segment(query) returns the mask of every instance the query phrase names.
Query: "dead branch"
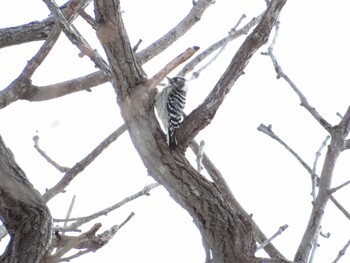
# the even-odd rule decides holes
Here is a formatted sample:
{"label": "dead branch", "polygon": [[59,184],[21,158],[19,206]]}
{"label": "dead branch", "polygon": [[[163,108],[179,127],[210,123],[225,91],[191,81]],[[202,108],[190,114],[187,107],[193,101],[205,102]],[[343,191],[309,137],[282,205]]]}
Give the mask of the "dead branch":
{"label": "dead branch", "polygon": [[47,155],[46,152],[41,149],[39,145],[39,136],[37,135],[36,134],[33,138],[34,143],[34,147],[45,160],[52,165],[59,171],[63,173],[67,172],[69,169],[70,168],[66,167],[60,165]]}
{"label": "dead branch", "polygon": [[272,29],[273,28],[282,8],[285,4],[285,0],[280,1],[272,1],[263,16],[261,20],[252,33],[248,36],[234,56],[226,70],[202,104],[200,105],[185,118],[176,134],[179,146],[182,151],[186,149],[195,136],[211,122],[222,103],[226,95],[231,89],[238,78],[242,75],[244,70],[250,59],[261,46],[266,43]]}
{"label": "dead branch", "polygon": [[294,83],[283,71],[277,60],[277,59],[273,52],[274,52],[274,46],[275,46],[278,34],[279,27],[279,23],[276,23],[275,30],[275,35],[271,44],[268,49],[268,53],[267,53],[271,59],[277,74],[277,78],[281,78],[285,80],[293,90],[298,96],[301,102],[301,104],[300,105],[304,107],[327,132],[331,133],[332,129],[332,125],[325,120],[318,112],[315,108],[310,105],[306,98],[303,94]]}
{"label": "dead branch", "polygon": [[190,58],[198,49],[199,51],[199,47],[195,46],[185,50],[185,51],[172,60],[151,78],[147,81],[147,86],[149,91],[150,91],[156,87],[165,77],[168,74],[179,65]]}
{"label": "dead branch", "polygon": [[62,31],[66,34],[67,38],[72,42],[72,44],[76,45],[81,52],[85,55],[89,57],[102,72],[110,79],[112,78],[110,70],[108,65],[96,50],[92,49],[88,42],[84,38],[73,25],[68,22],[57,5],[54,0],[43,0],[48,7],[48,8],[55,17],[56,21],[61,27]]}
{"label": "dead branch", "polygon": [[71,215],[75,202],[76,196],[75,194],[72,198],[70,205],[68,209],[66,217],[66,221],[64,223],[63,228],[65,228],[67,224],[67,220],[71,217]]}
{"label": "dead branch", "polygon": [[258,247],[257,247],[256,251],[257,251],[263,248],[268,244],[272,242],[275,238],[283,233],[288,227],[288,225],[286,224],[280,227],[279,228],[277,232],[264,242]]}
{"label": "dead branch", "polygon": [[137,58],[140,64],[144,64],[146,62],[150,60],[165,50],[188,31],[190,28],[198,22],[205,11],[212,3],[212,0],[198,0],[187,15],[187,16],[168,32],[149,46],[137,54]]}
{"label": "dead branch", "polygon": [[28,89],[32,91],[27,94],[25,99],[29,101],[43,101],[53,99],[67,95],[73,93],[85,90],[91,90],[89,89],[102,84],[108,81],[107,77],[103,73],[102,71],[98,71],[84,76],[62,82],[49,85],[45,86],[35,86],[31,84],[28,85]]}
{"label": "dead branch", "polygon": [[311,194],[313,198],[313,202],[315,200],[316,196],[316,189],[319,178],[318,177],[316,174],[316,168],[323,149],[326,147],[327,143],[330,138],[330,136],[327,136],[325,140],[322,143],[319,149],[318,150],[315,155],[315,158],[313,166],[311,173],[312,186],[312,190]]}
{"label": "dead branch", "polygon": [[350,183],[350,180],[347,181],[340,185],[331,189],[330,189],[329,193],[330,191],[330,194],[332,194],[339,190],[340,189],[346,186]]}
{"label": "dead branch", "polygon": [[46,202],[48,201],[56,195],[64,190],[75,177],[81,172],[99,156],[104,150],[122,134],[126,131],[126,125],[124,124],[111,134],[104,140],[89,154],[83,159],[72,167],[63,177],[56,185],[46,191],[42,196],[43,200]]}
{"label": "dead branch", "polygon": [[333,262],[332,260],[332,263],[336,263],[340,261],[338,260],[342,259],[340,258],[345,255],[346,251],[350,245],[350,239],[349,239],[342,249],[339,252],[337,256]]}
{"label": "dead branch", "polygon": [[[71,236],[56,234],[57,246],[57,250],[52,256],[48,256],[45,263],[66,262],[79,257],[90,252],[94,252],[106,245],[124,225],[129,222],[134,215],[132,212],[120,225],[114,225],[109,229],[100,234],[96,235],[96,233],[102,225],[99,223],[95,224],[90,230],[78,236]],[[79,251],[71,256],[62,258],[70,249],[78,249]]]}
{"label": "dead branch", "polygon": [[53,222],[66,222],[77,221],[65,227],[61,228],[57,228],[55,229],[61,232],[74,231],[79,227],[84,224],[93,220],[101,216],[104,216],[111,212],[132,201],[142,196],[146,196],[150,195],[150,191],[155,188],[159,186],[159,184],[157,183],[146,185],[143,189],[136,193],[123,199],[123,200],[113,205],[93,214],[85,217],[74,218],[64,219],[54,219]]}
{"label": "dead branch", "polygon": [[333,195],[332,196],[331,194],[330,199],[333,203],[343,214],[349,221],[350,219],[350,213],[337,201]]}
{"label": "dead branch", "polygon": [[272,131],[272,125],[269,125],[267,126],[263,124],[260,124],[258,128],[257,127],[258,131],[262,132],[269,136],[273,139],[277,141],[289,151],[299,162],[308,172],[308,173],[312,174],[312,170],[308,164],[290,147],[282,140]]}
{"label": "dead branch", "polygon": [[[252,19],[240,29],[238,30],[234,30],[235,27],[229,31],[228,35],[222,39],[216,42],[204,50],[182,68],[177,75],[181,75],[184,76],[188,74],[190,72],[201,62],[206,58],[208,57],[217,50],[219,49],[223,49],[230,42],[235,39],[236,39],[241,36],[248,34],[251,28],[252,28],[259,23],[265,11],[257,17]],[[193,74],[194,74],[193,78],[197,78],[199,74],[194,72]],[[237,21],[236,27],[239,23]]]}

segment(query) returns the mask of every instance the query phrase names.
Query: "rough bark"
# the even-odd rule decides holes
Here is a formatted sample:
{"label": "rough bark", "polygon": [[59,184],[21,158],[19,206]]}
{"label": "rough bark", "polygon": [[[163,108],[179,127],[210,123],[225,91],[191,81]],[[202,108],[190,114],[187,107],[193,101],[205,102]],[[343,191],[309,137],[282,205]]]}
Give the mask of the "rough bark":
{"label": "rough bark", "polygon": [[0,258],[0,262],[11,263],[20,263],[24,262],[29,263],[39,263],[44,258],[51,240],[52,220],[49,210],[38,193],[29,182],[24,173],[16,163],[11,153],[6,147],[0,136],[0,218],[7,230],[11,238],[5,252]]}
{"label": "rough bark", "polygon": [[14,27],[0,29],[0,48],[8,47],[10,46],[17,45],[34,41],[45,40],[48,35],[51,31],[55,23],[54,18],[52,16],[48,18],[41,21],[35,21],[28,24],[23,25]]}
{"label": "rough bark", "polygon": [[[119,1],[114,0],[95,0],[95,7],[97,27],[97,35],[107,55],[114,81],[113,85],[118,96],[118,103],[129,132],[131,139],[150,175],[165,187],[175,201],[188,211],[192,217],[202,236],[204,246],[210,253],[208,261],[213,262],[266,262],[286,262],[282,260],[259,259],[254,256],[256,246],[251,225],[242,215],[233,211],[228,202],[215,184],[207,180],[192,167],[180,150],[170,151],[165,141],[164,136],[155,117],[152,101],[153,97],[150,81],[146,81],[142,75],[130,45],[129,40],[120,13]],[[266,23],[270,23],[267,29],[271,29],[285,1],[281,1],[272,1],[270,8],[261,23],[260,28]],[[258,30],[253,32],[252,39],[246,47],[256,51],[258,44],[262,44],[268,39],[269,30],[262,32]],[[238,78],[254,52],[250,52],[245,60],[232,61],[239,70]],[[223,81],[224,89],[218,89],[226,94],[235,80],[226,76]],[[216,96],[215,92],[209,96],[215,100]],[[206,125],[202,125],[196,129],[202,129]],[[253,39],[259,39],[255,43]]]}

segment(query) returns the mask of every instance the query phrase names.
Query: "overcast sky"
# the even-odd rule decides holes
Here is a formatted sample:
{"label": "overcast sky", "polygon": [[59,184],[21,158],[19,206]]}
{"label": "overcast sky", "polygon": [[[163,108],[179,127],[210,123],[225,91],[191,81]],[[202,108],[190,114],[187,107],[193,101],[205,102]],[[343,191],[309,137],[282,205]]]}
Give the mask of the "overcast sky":
{"label": "overcast sky", "polygon": [[[311,167],[316,153],[327,134],[301,106],[298,98],[283,81],[277,79],[270,59],[258,52],[251,60],[245,72],[232,89],[213,121],[196,139],[206,141],[205,151],[224,175],[238,200],[269,237],[282,225],[288,224],[289,228],[273,242],[287,258],[292,259],[307,224],[311,209],[311,181],[309,175],[286,150],[256,129],[260,123],[272,124],[273,130],[292,147]],[[106,84],[87,92],[82,92],[51,101],[36,103],[19,101],[0,111],[0,133],[33,184],[42,193],[63,176],[42,159],[33,147],[32,137],[38,133],[41,147],[60,164],[70,167],[83,158],[122,123],[114,92],[110,85]],[[344,113],[349,104],[349,64],[348,11],[346,1],[295,1],[287,1],[280,18],[281,24],[275,52],[282,67],[308,99],[330,123],[335,124],[340,120],[336,113]],[[97,221],[103,223],[103,230],[120,223],[132,212],[136,214],[108,245],[96,252],[82,257],[73,262],[174,262],[205,262],[200,236],[189,215],[176,204],[160,186],[151,192],[151,196],[142,198]],[[59,195],[48,203],[54,218],[64,218],[72,195],[77,195],[72,217],[85,216],[111,205],[140,190],[147,184],[153,182],[125,133],[90,166],[71,183],[66,193]],[[202,50],[227,34],[244,12],[247,16],[243,23],[260,14],[265,9],[265,0],[236,1],[218,0],[206,12],[200,22],[180,41],[163,54],[144,66],[149,76],[158,71],[162,66],[189,46],[198,45]],[[172,1],[151,0],[147,1],[122,1],[125,22],[132,45],[142,38],[141,50],[165,33],[187,14],[192,4],[190,0]],[[62,34],[58,42],[46,60],[33,76],[33,85],[52,84],[96,71],[89,58],[78,58],[79,51]],[[315,263],[331,262],[350,237],[350,225],[346,218],[329,203],[322,226],[325,233],[332,233],[329,239],[320,238],[320,246]],[[206,97],[221,75],[244,38],[240,38],[226,47],[220,58],[196,80],[191,81],[185,112],[189,113]],[[14,26],[45,18],[50,13],[42,1],[5,1],[0,10],[0,28]],[[42,42],[0,49],[0,89],[5,88],[20,74],[27,61],[36,53]],[[348,180],[349,154],[343,153],[336,168],[333,187]],[[93,32],[80,18],[73,22],[93,47],[104,54]],[[340,202],[349,209],[347,189],[335,194]],[[350,252],[342,258],[342,263],[350,260]],[[318,172],[321,168],[324,152],[321,157]],[[195,157],[189,153],[188,157],[194,161]],[[87,9],[93,15],[92,6]],[[260,51],[268,50],[266,45]]]}

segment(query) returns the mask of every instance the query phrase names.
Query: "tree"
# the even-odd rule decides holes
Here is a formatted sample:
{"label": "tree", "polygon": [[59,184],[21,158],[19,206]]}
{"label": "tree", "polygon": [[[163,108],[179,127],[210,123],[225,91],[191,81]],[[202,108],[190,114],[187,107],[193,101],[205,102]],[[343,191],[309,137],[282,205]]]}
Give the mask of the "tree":
{"label": "tree", "polygon": [[[46,204],[60,193],[113,142],[126,130],[149,175],[167,190],[172,198],[190,214],[201,235],[206,256],[206,262],[290,262],[267,238],[259,227],[234,197],[225,179],[203,151],[204,143],[198,145],[194,140],[197,134],[211,123],[231,88],[244,72],[250,60],[267,41],[274,27],[278,28],[278,18],[286,0],[266,1],[267,6],[264,12],[238,29],[244,16],[227,36],[200,53],[197,46],[190,47],[170,61],[152,76],[148,76],[142,66],[167,50],[199,21],[201,17],[214,3],[210,0],[193,1],[193,7],[181,22],[162,37],[142,50],[138,52],[140,42],[132,48],[123,19],[120,2],[115,0],[94,0],[95,19],[84,11],[91,1],[72,0],[60,8],[54,2],[44,0],[51,13],[49,17],[41,21],[11,28],[0,29],[0,48],[41,40],[45,40],[38,52],[27,64],[21,74],[0,93],[0,105],[2,109],[19,100],[36,101],[51,100],[81,91],[87,91],[108,81],[112,84],[124,123],[101,143],[87,156],[70,168],[60,166],[40,148],[38,135],[34,137],[35,147],[44,158],[65,174],[55,185],[40,195],[16,162],[13,155],[1,139],[0,144],[1,200],[0,217],[11,239],[1,258],[1,262],[53,262],[66,261],[102,248],[133,215],[129,215],[122,224],[111,227],[101,234],[96,234],[102,225],[98,223],[78,236],[67,235],[66,231],[74,231],[84,224],[119,207],[123,204],[140,196],[147,195],[157,184],[150,184],[134,195],[114,205],[87,217],[75,219],[57,220],[66,222],[63,227],[53,226],[50,210]],[[192,73],[196,78],[201,71],[192,72],[195,67],[219,48],[223,50],[230,41],[250,32],[204,101],[185,118],[176,134],[179,145],[175,150],[170,150],[154,112],[154,103],[157,85],[172,71],[185,62],[178,74],[184,76]],[[273,132],[271,126],[260,125],[259,130],[280,142],[299,160],[310,174],[312,179],[314,204],[307,229],[292,262],[310,262],[316,247],[324,210],[329,199],[336,201],[332,195],[338,188],[331,188],[332,175],[338,155],[349,147],[346,139],[350,128],[349,124],[350,110],[345,113],[338,125],[332,126],[310,105],[303,94],[281,69],[273,52],[274,40],[266,53],[270,57],[279,77],[287,81],[300,98],[301,103],[331,136],[322,171],[319,177],[296,153]],[[99,71],[70,80],[45,86],[32,85],[32,78],[51,51],[62,32],[81,51],[80,56],[89,57]],[[72,23],[79,16],[83,17],[96,32],[97,37],[106,55],[107,61],[98,51],[93,49]],[[197,156],[197,170],[189,160],[185,151],[190,147]],[[256,251],[263,248],[267,256],[255,256]],[[74,256],[64,255],[73,248],[79,250]],[[210,179],[201,174],[202,164]],[[278,232],[286,230],[284,225]]]}

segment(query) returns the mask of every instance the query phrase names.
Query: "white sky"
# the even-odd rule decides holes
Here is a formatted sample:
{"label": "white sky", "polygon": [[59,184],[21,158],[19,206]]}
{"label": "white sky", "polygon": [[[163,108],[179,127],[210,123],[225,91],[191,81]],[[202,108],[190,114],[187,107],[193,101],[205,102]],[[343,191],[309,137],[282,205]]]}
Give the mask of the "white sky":
{"label": "white sky", "polygon": [[[288,224],[289,228],[274,243],[286,257],[292,259],[306,226],[311,209],[311,193],[310,177],[297,161],[278,144],[256,130],[260,123],[273,124],[273,130],[312,166],[315,154],[327,134],[299,104],[298,98],[282,80],[277,81],[270,59],[257,53],[252,59],[243,76],[238,80],[211,124],[197,136],[197,140],[205,139],[206,144],[205,151],[224,175],[237,198],[269,237],[282,225]],[[41,158],[33,147],[32,137],[38,132],[41,147],[62,165],[71,166],[82,159],[101,141],[122,124],[114,92],[110,85],[104,85],[87,92],[82,92],[47,102],[33,103],[19,101],[0,111],[0,133],[33,184],[42,193],[60,179],[61,175]],[[306,95],[309,101],[332,125],[340,121],[335,112],[344,113],[349,104],[349,81],[348,77],[350,40],[347,36],[347,1],[296,1],[288,1],[282,12],[280,32],[276,48],[276,55],[283,69]],[[97,221],[103,223],[103,230],[122,222],[133,210],[136,214],[108,245],[96,252],[82,257],[73,262],[169,262],[204,262],[204,255],[199,234],[190,217],[168,195],[165,190],[158,188],[148,197],[144,197]],[[66,193],[58,196],[48,204],[55,218],[63,218],[73,195],[77,195],[72,217],[85,216],[109,206],[138,191],[151,181],[126,133],[70,184]],[[264,0],[237,1],[217,0],[215,4],[207,10],[202,19],[187,35],[167,52],[144,66],[150,76],[161,68],[164,64],[190,46],[197,45],[203,50],[212,43],[225,36],[244,12],[248,17],[244,22],[261,13],[265,6]],[[161,1],[157,0],[141,1],[122,1],[125,22],[131,42],[135,45],[139,39],[143,40],[140,49],[144,48],[173,27],[190,9],[192,1]],[[58,43],[33,78],[34,85],[50,84],[80,76],[95,71],[93,64],[88,58],[78,58],[79,51],[62,34]],[[323,223],[323,231],[332,233],[329,239],[319,238],[320,246],[315,263],[331,262],[350,237],[350,225],[346,218],[329,203]],[[244,38],[240,38],[228,46],[220,58],[196,80],[191,82],[186,109],[187,114],[203,100],[223,72]],[[0,49],[0,89],[4,88],[19,75],[28,60],[36,53],[42,42]],[[6,1],[0,10],[0,27],[13,26],[45,18],[49,13],[43,1]],[[335,171],[333,187],[348,180],[349,154],[344,152]],[[93,46],[103,53],[94,34],[82,20],[78,19],[75,24]],[[334,195],[349,210],[347,189]],[[346,262],[350,260],[349,252],[341,261]],[[260,51],[267,51],[265,45]]]}

